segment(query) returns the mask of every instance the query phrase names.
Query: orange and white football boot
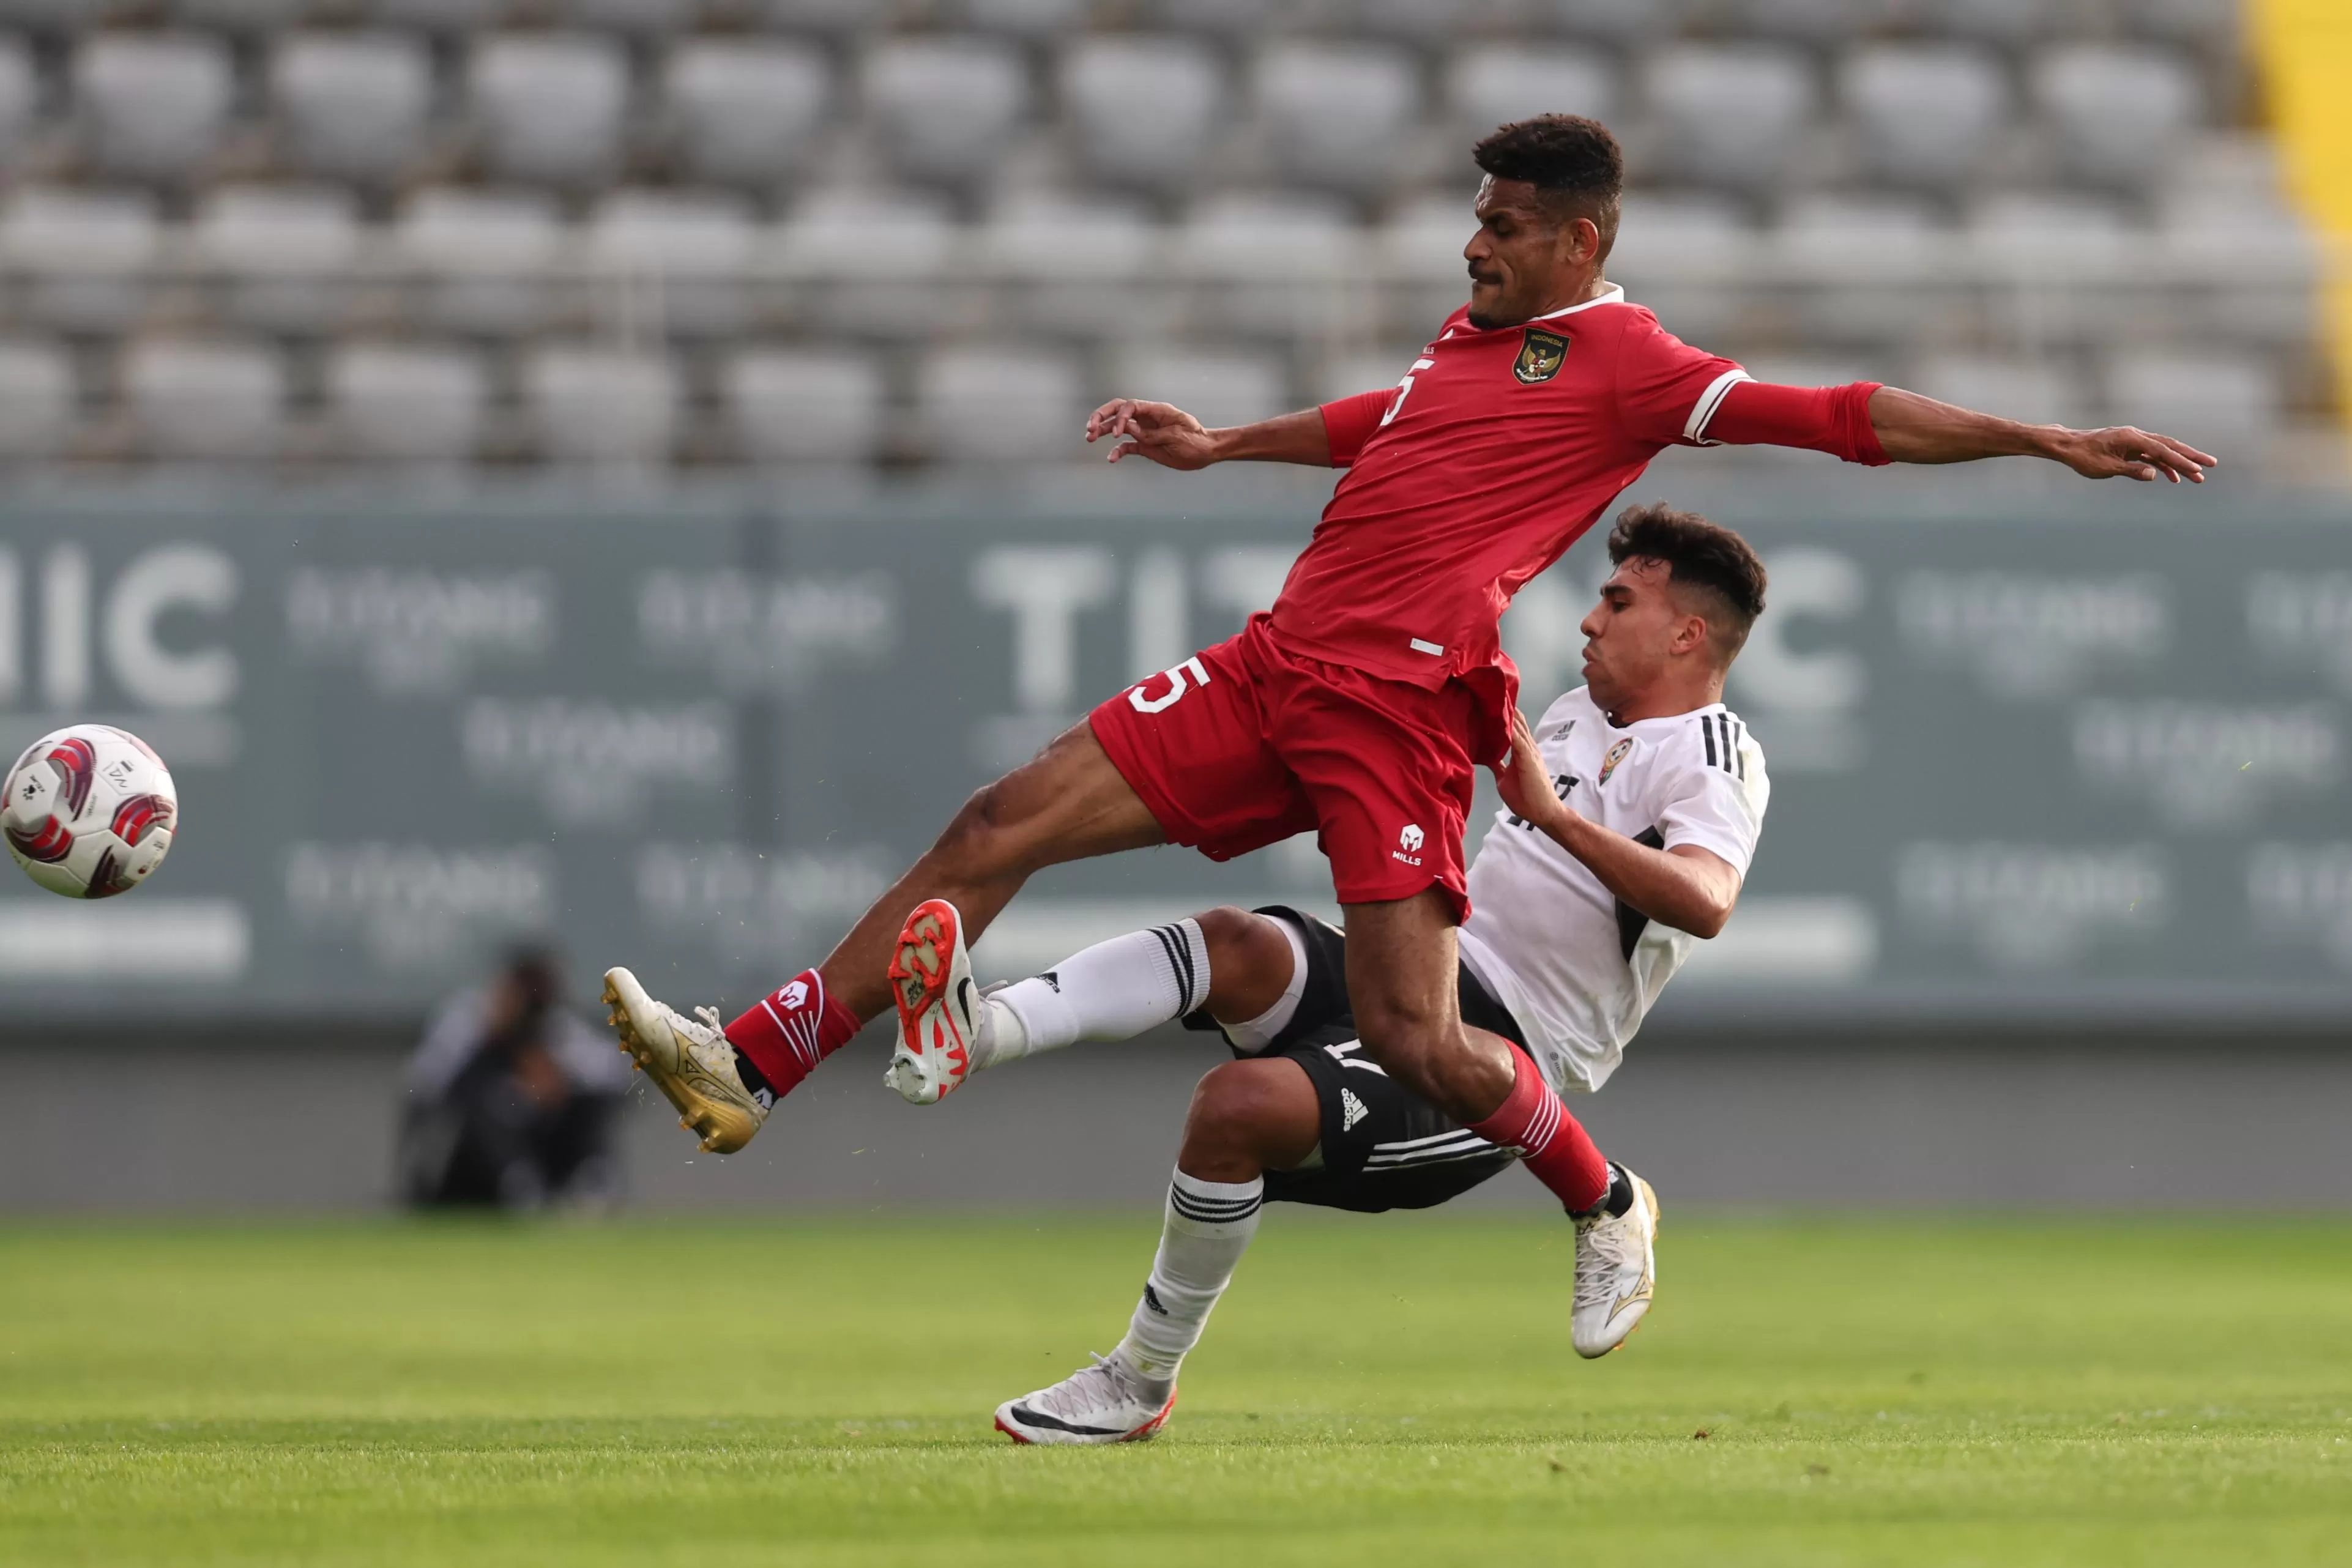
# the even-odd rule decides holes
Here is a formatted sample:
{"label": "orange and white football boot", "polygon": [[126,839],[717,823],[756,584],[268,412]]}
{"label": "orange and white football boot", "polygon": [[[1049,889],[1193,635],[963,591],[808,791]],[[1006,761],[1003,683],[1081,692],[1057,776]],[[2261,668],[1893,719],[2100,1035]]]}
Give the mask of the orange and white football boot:
{"label": "orange and white football boot", "polygon": [[885,1081],[905,1099],[919,1105],[935,1103],[966,1081],[973,1064],[973,1052],[986,1019],[986,1005],[973,977],[960,911],[947,900],[930,899],[918,905],[908,917],[887,972],[899,1020],[899,1036]]}

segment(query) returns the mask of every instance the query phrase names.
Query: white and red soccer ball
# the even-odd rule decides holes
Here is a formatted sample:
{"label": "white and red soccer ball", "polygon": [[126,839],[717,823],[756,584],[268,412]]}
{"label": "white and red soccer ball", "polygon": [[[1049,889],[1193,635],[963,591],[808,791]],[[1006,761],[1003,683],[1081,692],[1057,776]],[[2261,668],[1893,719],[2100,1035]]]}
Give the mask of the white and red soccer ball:
{"label": "white and red soccer ball", "polygon": [[173,841],[177,816],[176,792],[168,771],[156,753],[138,737],[110,727],[88,723],[58,730],[37,742],[17,759],[6,777],[5,803],[0,803],[0,833],[18,864],[38,885],[64,896],[91,899],[110,897],[136,886],[162,863]]}

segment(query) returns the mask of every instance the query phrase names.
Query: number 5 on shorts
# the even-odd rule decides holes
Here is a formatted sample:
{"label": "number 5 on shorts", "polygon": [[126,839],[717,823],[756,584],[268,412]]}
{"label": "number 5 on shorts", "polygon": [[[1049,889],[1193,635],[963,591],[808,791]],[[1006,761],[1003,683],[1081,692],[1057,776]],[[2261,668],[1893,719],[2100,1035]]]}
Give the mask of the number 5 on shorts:
{"label": "number 5 on shorts", "polygon": [[1137,684],[1128,694],[1129,703],[1139,713],[1155,716],[1171,706],[1192,689],[1187,678],[1188,670],[1192,680],[1204,686],[1210,683],[1210,674],[1196,654],[1163,673],[1171,684],[1164,695],[1155,699],[1145,696],[1146,682]]}

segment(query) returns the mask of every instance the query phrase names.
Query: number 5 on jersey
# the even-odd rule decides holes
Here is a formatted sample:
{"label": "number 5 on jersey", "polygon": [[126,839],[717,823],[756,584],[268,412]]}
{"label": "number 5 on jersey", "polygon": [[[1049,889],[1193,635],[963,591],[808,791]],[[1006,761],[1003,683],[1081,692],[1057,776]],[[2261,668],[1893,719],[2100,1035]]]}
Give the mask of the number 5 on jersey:
{"label": "number 5 on jersey", "polygon": [[1202,686],[1210,684],[1210,674],[1196,654],[1162,673],[1171,684],[1167,692],[1157,699],[1145,695],[1149,680],[1137,684],[1128,694],[1129,704],[1139,713],[1156,715],[1171,707],[1192,689],[1192,681]]}

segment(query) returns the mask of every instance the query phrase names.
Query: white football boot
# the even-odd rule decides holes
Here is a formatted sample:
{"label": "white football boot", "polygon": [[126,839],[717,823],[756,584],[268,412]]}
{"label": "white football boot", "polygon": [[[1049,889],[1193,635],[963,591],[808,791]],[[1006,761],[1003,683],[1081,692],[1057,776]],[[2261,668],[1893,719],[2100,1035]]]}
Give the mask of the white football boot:
{"label": "white football boot", "polygon": [[1633,1198],[1623,1216],[1610,1217],[1605,1211],[1574,1218],[1577,1240],[1571,1337],[1576,1353],[1586,1358],[1599,1358],[1620,1345],[1642,1322],[1652,1303],[1654,1283],[1654,1243],[1660,1212],[1651,1184],[1627,1171]]}
{"label": "white football boot", "polygon": [[698,1134],[704,1150],[725,1155],[741,1149],[759,1132],[769,1107],[745,1087],[738,1071],[736,1051],[721,1031],[719,1011],[709,1006],[696,1009],[699,1020],[686,1018],[648,995],[630,970],[617,967],[606,972],[603,995],[622,1048],[680,1113],[682,1126]]}
{"label": "white football boot", "polygon": [[899,1036],[885,1082],[910,1103],[932,1104],[962,1083],[971,1071],[974,1050],[987,1019],[987,1006],[973,978],[960,912],[946,900],[931,899],[918,905],[907,920],[887,972],[899,1019]]}
{"label": "white football boot", "polygon": [[999,1406],[995,1414],[995,1427],[1022,1445],[1108,1444],[1149,1439],[1162,1427],[1177,1398],[1175,1386],[1169,1383],[1163,1397],[1134,1372],[1118,1351],[1108,1357],[1094,1355],[1092,1364],[1055,1385]]}

